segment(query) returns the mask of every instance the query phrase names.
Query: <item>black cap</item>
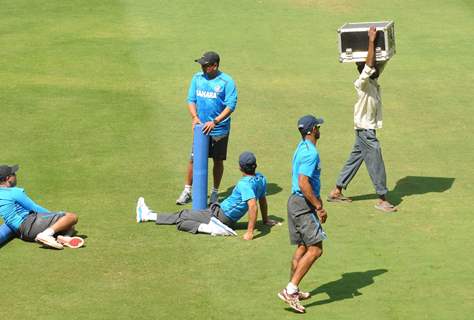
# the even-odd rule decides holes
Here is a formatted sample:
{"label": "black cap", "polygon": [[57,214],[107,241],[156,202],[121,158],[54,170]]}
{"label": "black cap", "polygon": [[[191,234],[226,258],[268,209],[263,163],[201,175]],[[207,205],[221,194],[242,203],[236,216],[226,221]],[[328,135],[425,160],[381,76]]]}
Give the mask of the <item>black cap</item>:
{"label": "black cap", "polygon": [[324,119],[322,118],[317,118],[311,115],[307,115],[305,116],[304,116],[298,120],[298,127],[299,131],[303,134],[310,134],[314,127],[323,123],[324,123]]}
{"label": "black cap", "polygon": [[219,55],[215,52],[211,51],[207,52],[205,52],[200,58],[195,60],[195,62],[197,62],[201,64],[202,65],[213,64],[217,63],[218,65],[220,61],[220,59]]}
{"label": "black cap", "polygon": [[246,151],[247,152],[243,152],[239,157],[239,164],[241,168],[247,167],[251,167],[255,166],[256,168],[256,158],[254,154],[252,152]]}
{"label": "black cap", "polygon": [[3,179],[15,173],[19,170],[19,165],[7,166],[9,165],[0,165],[0,179]]}

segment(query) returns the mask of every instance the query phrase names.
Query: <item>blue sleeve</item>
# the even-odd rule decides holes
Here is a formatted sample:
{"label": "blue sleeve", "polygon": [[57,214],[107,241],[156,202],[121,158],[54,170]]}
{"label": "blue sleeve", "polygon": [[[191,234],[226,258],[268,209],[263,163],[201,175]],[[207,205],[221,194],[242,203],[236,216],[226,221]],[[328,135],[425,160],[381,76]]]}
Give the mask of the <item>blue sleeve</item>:
{"label": "blue sleeve", "polygon": [[196,95],[196,76],[193,76],[193,77],[190,84],[188,91],[188,99],[187,97],[188,103],[196,103],[197,100]]}
{"label": "blue sleeve", "polygon": [[316,153],[309,153],[309,152],[302,155],[300,165],[298,169],[298,175],[302,174],[303,175],[310,177],[312,176],[317,164],[318,160],[318,154]]}
{"label": "blue sleeve", "polygon": [[225,98],[224,105],[229,108],[233,111],[235,110],[237,103],[237,89],[233,80],[234,79],[230,79],[227,82],[225,86]]}
{"label": "blue sleeve", "polygon": [[15,196],[14,200],[18,203],[25,209],[31,211],[33,211],[39,213],[47,213],[50,211],[38,205],[32,200],[26,194],[23,189],[19,189],[15,194]]}
{"label": "blue sleeve", "polygon": [[238,186],[240,192],[242,197],[242,201],[246,202],[251,199],[255,199],[256,197],[255,193],[250,184],[251,183],[245,182],[247,183],[239,183]]}

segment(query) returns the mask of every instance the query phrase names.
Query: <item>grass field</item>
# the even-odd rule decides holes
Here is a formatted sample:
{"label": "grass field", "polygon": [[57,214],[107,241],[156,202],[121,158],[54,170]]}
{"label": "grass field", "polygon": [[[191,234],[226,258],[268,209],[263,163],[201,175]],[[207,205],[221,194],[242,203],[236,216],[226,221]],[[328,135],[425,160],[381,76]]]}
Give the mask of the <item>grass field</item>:
{"label": "grass field", "polygon": [[[352,110],[355,94],[352,83],[357,73],[353,65],[338,63],[336,29],[345,22],[395,20],[398,52],[381,76],[384,104],[384,128],[379,131],[392,199],[401,207],[397,214],[381,214],[373,208],[375,196],[366,170],[362,168],[346,193],[358,200],[349,205],[327,204],[328,215],[325,253],[302,282],[302,289],[313,292],[314,297],[304,303],[310,319],[470,319],[474,311],[473,242],[473,211],[470,199],[474,191],[474,144],[471,137],[474,112],[472,38],[474,2],[470,0],[367,1],[357,0],[162,1],[158,0],[51,1],[1,0],[0,92],[2,129],[1,163],[20,163],[19,183],[35,201],[51,210],[69,210],[80,214],[79,233],[87,236],[87,246],[79,250],[52,251],[16,239],[0,249],[0,319],[292,319],[296,316],[275,295],[287,283],[290,257],[294,248],[289,245],[286,221],[286,202],[290,189],[291,156],[299,138],[295,121],[309,112],[326,118],[319,147],[322,158],[322,195],[329,193],[353,143]],[[188,84],[198,65],[192,61],[210,48],[221,53],[221,69],[234,77],[240,93],[233,122],[222,192],[231,188],[239,176],[236,159],[241,151],[252,150],[257,156],[260,171],[269,179],[269,214],[283,221],[283,226],[269,230],[260,225],[256,240],[243,241],[244,223],[237,238],[220,238],[176,232],[176,228],[134,223],[136,197],[144,196],[150,206],[159,211],[177,211],[174,201],[182,188],[190,143],[190,121],[185,102]]]}

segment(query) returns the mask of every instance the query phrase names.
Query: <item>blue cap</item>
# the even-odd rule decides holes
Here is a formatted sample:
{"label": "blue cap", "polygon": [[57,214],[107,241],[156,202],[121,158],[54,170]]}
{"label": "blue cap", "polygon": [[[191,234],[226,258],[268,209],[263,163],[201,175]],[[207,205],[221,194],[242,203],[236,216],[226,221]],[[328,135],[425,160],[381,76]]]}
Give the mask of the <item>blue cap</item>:
{"label": "blue cap", "polygon": [[248,167],[250,167],[256,165],[256,158],[254,154],[252,152],[246,151],[247,152],[243,152],[239,157],[239,164],[241,168]]}
{"label": "blue cap", "polygon": [[303,134],[310,134],[313,129],[316,126],[324,123],[324,119],[322,118],[317,118],[312,115],[307,115],[305,116],[304,116],[298,120],[298,130]]}

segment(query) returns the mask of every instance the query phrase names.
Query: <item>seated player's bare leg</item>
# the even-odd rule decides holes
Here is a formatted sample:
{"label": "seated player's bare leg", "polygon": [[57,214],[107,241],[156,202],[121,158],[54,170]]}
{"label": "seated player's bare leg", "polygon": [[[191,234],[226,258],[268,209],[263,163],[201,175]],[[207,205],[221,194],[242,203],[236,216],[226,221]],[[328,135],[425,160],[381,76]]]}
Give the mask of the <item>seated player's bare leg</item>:
{"label": "seated player's bare leg", "polygon": [[58,233],[63,231],[67,231],[71,230],[78,221],[78,216],[74,213],[66,212],[64,216],[58,219],[50,228],[54,230],[54,233]]}

